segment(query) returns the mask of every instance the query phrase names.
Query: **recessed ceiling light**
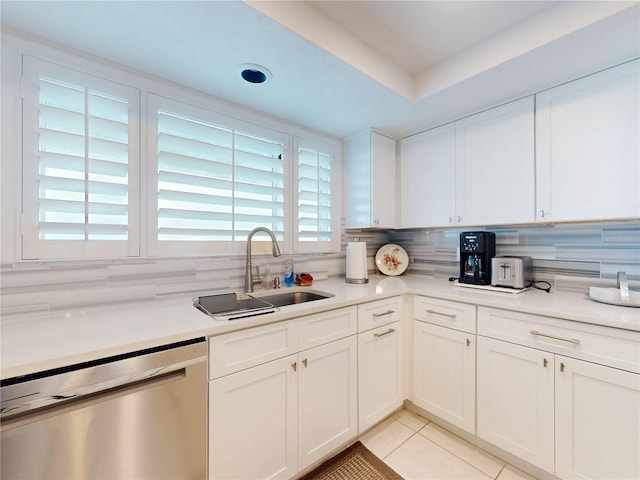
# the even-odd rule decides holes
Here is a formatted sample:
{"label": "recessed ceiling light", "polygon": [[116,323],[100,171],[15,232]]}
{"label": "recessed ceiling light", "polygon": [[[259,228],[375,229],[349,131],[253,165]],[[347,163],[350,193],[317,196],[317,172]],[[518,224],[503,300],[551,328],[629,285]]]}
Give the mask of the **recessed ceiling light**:
{"label": "recessed ceiling light", "polygon": [[260,84],[268,82],[271,80],[272,76],[271,72],[265,67],[260,65],[254,64],[243,64],[238,66],[237,70],[239,71],[241,77],[247,82],[254,84]]}

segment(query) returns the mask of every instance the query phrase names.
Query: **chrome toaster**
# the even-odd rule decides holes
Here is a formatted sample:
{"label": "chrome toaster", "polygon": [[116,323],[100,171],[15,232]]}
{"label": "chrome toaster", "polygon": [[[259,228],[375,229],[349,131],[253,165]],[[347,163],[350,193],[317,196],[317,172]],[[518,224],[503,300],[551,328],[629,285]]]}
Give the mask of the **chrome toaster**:
{"label": "chrome toaster", "polygon": [[491,286],[508,287],[519,289],[530,287],[533,281],[533,267],[532,258],[528,256],[506,256],[502,257],[493,257],[491,260],[492,264]]}

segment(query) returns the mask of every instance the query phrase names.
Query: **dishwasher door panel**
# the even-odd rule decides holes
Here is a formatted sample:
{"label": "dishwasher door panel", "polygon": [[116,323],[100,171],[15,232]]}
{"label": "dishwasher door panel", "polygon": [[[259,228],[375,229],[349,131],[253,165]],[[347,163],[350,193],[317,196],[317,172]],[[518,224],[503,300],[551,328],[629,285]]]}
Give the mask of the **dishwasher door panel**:
{"label": "dishwasher door panel", "polygon": [[0,475],[2,479],[58,479],[62,480],[83,479],[109,480],[160,479],[203,480],[206,476],[206,417],[207,399],[206,362],[199,362],[180,370],[60,404],[11,418],[2,422],[0,442],[1,460]]}

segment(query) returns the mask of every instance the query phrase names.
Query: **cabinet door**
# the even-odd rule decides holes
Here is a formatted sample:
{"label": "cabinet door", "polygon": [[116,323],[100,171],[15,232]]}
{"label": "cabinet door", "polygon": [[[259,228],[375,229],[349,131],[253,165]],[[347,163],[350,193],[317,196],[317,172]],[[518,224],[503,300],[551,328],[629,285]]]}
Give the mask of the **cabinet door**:
{"label": "cabinet door", "polygon": [[345,206],[345,228],[364,228],[368,227],[389,228],[395,228],[396,204],[396,148],[394,140],[376,132],[364,131],[346,139],[344,144],[345,168],[344,190]]}
{"label": "cabinet door", "polygon": [[586,478],[635,479],[640,478],[640,375],[573,359],[557,356],[556,361],[556,475],[561,478]]}
{"label": "cabinet door", "polygon": [[443,226],[451,226],[455,221],[455,124],[451,123],[401,140],[400,155],[400,225],[403,228],[413,228]]}
{"label": "cabinet door", "polygon": [[298,353],[299,388],[298,397],[299,412],[298,419],[298,465],[300,471],[350,440],[357,435],[357,341],[355,335],[302,352]]}
{"label": "cabinet door", "polygon": [[456,221],[462,225],[482,225],[530,222],[534,221],[535,202],[534,153],[534,97],[527,97],[460,120],[456,122]]}
{"label": "cabinet door", "polygon": [[554,354],[482,337],[478,337],[477,364],[477,430],[478,436],[503,449],[549,472],[554,472]]}
{"label": "cabinet door", "polygon": [[297,375],[295,371],[296,356],[292,355],[209,382],[209,479],[289,479],[297,472]]}
{"label": "cabinet door", "polygon": [[385,227],[392,228],[396,226],[396,211],[397,207],[396,200],[396,142],[392,139],[379,134],[373,131],[371,135],[372,165],[372,185],[371,200],[372,204],[371,227]]}
{"label": "cabinet door", "polygon": [[475,433],[475,366],[476,354],[475,335],[421,322],[414,321],[414,404],[471,433]]}
{"label": "cabinet door", "polygon": [[363,432],[402,406],[404,397],[403,388],[403,375],[402,322],[396,322],[385,326],[359,334],[358,339],[358,399],[359,433]]}
{"label": "cabinet door", "polygon": [[640,216],[640,134],[640,61],[634,61],[543,92],[536,96],[536,141],[537,219],[543,221],[556,221],[636,218]]}

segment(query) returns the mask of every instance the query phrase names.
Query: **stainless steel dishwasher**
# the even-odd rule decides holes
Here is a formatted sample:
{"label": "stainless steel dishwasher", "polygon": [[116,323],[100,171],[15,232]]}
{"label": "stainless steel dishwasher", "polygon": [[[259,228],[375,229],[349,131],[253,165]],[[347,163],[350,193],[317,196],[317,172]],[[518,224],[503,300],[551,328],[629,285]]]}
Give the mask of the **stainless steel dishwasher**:
{"label": "stainless steel dishwasher", "polygon": [[54,479],[147,480],[166,479],[179,480],[204,479],[206,475],[207,407],[206,343],[204,338],[192,340],[1,381],[0,438],[1,463],[0,476],[3,480],[24,479]]}

